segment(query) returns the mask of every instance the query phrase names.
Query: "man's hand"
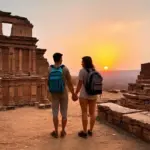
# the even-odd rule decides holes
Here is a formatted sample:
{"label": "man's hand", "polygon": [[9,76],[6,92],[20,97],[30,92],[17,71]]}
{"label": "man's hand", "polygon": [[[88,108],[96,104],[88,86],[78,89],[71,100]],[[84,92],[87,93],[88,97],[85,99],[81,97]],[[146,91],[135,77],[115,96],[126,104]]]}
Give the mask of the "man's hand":
{"label": "man's hand", "polygon": [[78,100],[78,96],[76,94],[72,94],[72,99],[73,101],[77,101]]}

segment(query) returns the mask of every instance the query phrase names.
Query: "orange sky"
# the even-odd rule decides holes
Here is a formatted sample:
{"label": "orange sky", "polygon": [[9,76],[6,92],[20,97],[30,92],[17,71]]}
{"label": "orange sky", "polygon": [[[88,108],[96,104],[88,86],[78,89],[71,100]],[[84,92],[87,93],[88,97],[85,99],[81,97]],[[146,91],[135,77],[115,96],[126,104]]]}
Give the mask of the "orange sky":
{"label": "orange sky", "polygon": [[[79,29],[75,32],[70,35],[67,35],[63,37],[58,37],[57,42],[61,45],[58,45],[57,49],[60,49],[62,53],[63,51],[64,57],[64,62],[73,70],[78,70],[79,67],[81,63],[81,60],[82,56],[89,55],[92,57],[96,67],[100,69],[104,69],[104,66],[108,66],[110,70],[117,69],[133,69],[129,66],[131,65],[135,70],[136,68],[140,58],[140,53],[138,53],[138,49],[136,45],[132,44],[140,41],[139,40],[137,36],[137,32],[141,27],[142,23],[136,22],[127,22],[129,21],[121,22],[113,22],[105,21],[107,22],[93,24],[84,29]],[[45,56],[49,58],[51,57],[48,52]],[[137,58],[133,61],[134,57]],[[140,67],[140,62],[139,64],[139,69]],[[133,54],[134,52],[134,56],[133,58]]]}
{"label": "orange sky", "polygon": [[60,52],[64,54],[64,62],[66,66],[71,69],[72,73],[77,73],[81,65],[81,58],[86,55],[90,55],[93,59],[96,67],[100,69],[104,69],[104,66],[108,66],[110,70],[117,69],[129,69],[127,70],[136,69],[140,69],[140,64],[150,61],[150,46],[149,42],[150,36],[150,0],[79,0],[62,0],[64,1],[57,0],[53,1],[29,0],[24,1],[16,0],[11,1],[9,0],[1,0],[0,10],[5,11],[11,11],[15,15],[19,15],[27,17],[34,25],[33,35],[39,39],[38,46],[47,49],[45,56],[51,64],[52,62],[52,56],[54,52]]}

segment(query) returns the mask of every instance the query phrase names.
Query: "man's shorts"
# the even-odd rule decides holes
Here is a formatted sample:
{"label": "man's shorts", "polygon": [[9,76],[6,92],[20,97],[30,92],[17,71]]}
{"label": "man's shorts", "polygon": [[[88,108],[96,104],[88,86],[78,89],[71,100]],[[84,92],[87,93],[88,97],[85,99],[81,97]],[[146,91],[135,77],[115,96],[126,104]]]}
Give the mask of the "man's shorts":
{"label": "man's shorts", "polygon": [[65,92],[62,94],[57,94],[59,93],[55,94],[51,94],[52,96],[52,108],[53,118],[57,118],[58,117],[59,109],[60,107],[60,112],[62,116],[62,117],[64,120],[67,119],[67,115],[68,105],[68,94],[69,93]]}

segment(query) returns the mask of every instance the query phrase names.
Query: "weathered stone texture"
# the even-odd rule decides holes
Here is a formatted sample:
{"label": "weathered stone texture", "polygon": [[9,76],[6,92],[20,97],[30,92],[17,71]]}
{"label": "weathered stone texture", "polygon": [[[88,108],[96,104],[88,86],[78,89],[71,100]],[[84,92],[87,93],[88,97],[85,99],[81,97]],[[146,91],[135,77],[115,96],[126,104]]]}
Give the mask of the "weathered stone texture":
{"label": "weathered stone texture", "polygon": [[[33,26],[27,18],[16,16],[10,15],[12,14],[0,11],[0,106],[14,106],[34,105],[35,102],[47,104],[49,103],[48,99],[47,84],[47,80],[48,62],[44,57],[45,49],[41,49],[37,48],[36,44],[38,40],[32,36],[32,30]],[[12,27],[11,36],[4,36],[2,30],[2,23],[11,23]]]}
{"label": "weathered stone texture", "polygon": [[149,74],[150,67],[150,63],[145,63],[147,64],[142,64],[141,67],[141,71],[139,76],[138,74],[138,78],[136,82],[137,83],[129,83],[128,89],[128,93],[123,94],[124,97],[125,98],[120,100],[120,104],[123,106],[131,108],[143,110],[150,111],[150,72]]}
{"label": "weathered stone texture", "polygon": [[117,125],[121,125],[122,116],[125,114],[136,112],[139,112],[139,110],[132,109],[128,108],[112,103],[102,103],[104,104],[99,104],[98,106],[98,110],[100,117],[101,119],[101,117],[104,118],[109,122]]}
{"label": "weathered stone texture", "polygon": [[132,133],[138,137],[139,137],[149,142],[150,142],[150,112],[141,112],[137,113],[129,114],[123,116],[123,123],[128,125],[128,131]]}
{"label": "weathered stone texture", "polygon": [[17,36],[28,37],[32,37],[32,30],[33,26],[29,21],[27,18],[16,16],[11,15],[11,13],[3,12],[1,10],[0,15],[0,35],[4,34],[2,32],[2,23],[8,23],[12,24],[12,27],[11,36]]}
{"label": "weathered stone texture", "polygon": [[120,106],[116,104],[110,103],[106,103],[102,104],[99,104],[98,107],[98,115],[101,121],[101,119],[108,121],[108,122],[118,126],[127,131],[144,140],[148,142],[150,142],[150,112],[143,112],[139,110],[133,109],[128,108]]}

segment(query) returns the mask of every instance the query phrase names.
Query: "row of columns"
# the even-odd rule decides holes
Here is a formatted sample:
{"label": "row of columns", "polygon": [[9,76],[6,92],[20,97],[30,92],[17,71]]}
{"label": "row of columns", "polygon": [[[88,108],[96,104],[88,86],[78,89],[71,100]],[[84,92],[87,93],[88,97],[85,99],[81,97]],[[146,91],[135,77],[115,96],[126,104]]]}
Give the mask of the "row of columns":
{"label": "row of columns", "polygon": [[[12,46],[9,50],[8,60],[9,72],[12,72],[14,75],[16,71],[16,61],[15,54],[15,50]],[[32,74],[36,74],[36,51],[34,48],[33,50],[29,50],[29,72]],[[19,49],[19,73],[22,74],[23,72],[22,64],[27,62],[23,62],[23,58],[22,49]],[[0,72],[3,72],[3,63],[2,48],[0,48]]]}
{"label": "row of columns", "polygon": [[[44,79],[40,79],[42,80],[38,80],[38,84],[37,81],[32,82],[32,80],[29,80],[24,83],[24,82],[17,81],[20,82],[17,86],[16,83],[16,81],[10,80],[4,81],[3,79],[3,83],[1,87],[0,85],[0,106],[9,106],[24,104],[28,104],[36,102],[47,104],[49,103],[47,90],[47,85],[45,81],[47,81]],[[2,82],[1,79],[0,82]]]}

